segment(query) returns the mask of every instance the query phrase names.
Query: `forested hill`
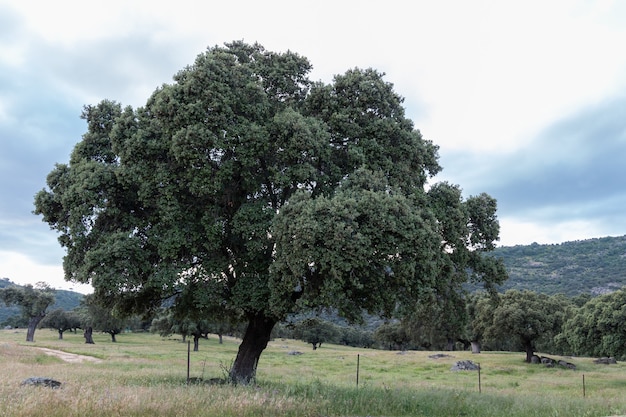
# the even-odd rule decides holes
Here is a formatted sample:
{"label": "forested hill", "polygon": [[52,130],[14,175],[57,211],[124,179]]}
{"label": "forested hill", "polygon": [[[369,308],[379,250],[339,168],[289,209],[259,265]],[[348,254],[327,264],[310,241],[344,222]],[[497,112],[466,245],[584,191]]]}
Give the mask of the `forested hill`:
{"label": "forested hill", "polygon": [[[79,306],[83,296],[82,294],[76,292],[64,290],[55,290],[55,304],[47,310],[50,311],[59,308],[69,311]],[[7,307],[4,303],[0,301],[0,323],[2,323],[10,317],[20,314],[19,308],[15,306]],[[0,288],[16,285],[7,278],[0,278]]]}
{"label": "forested hill", "polygon": [[626,236],[609,237],[553,244],[533,244],[497,248],[492,255],[502,258],[509,274],[509,279],[501,288],[502,290],[511,289],[527,289],[548,294],[562,293],[571,296],[586,293],[595,295],[616,290],[626,285]]}

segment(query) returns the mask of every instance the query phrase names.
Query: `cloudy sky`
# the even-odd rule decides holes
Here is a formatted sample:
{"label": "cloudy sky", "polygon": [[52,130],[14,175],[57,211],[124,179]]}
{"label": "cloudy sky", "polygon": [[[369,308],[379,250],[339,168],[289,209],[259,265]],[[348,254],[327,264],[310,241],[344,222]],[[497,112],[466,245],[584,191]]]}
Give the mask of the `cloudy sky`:
{"label": "cloudy sky", "polygon": [[200,2],[178,0],[165,6],[153,1],[0,1],[0,276],[22,284],[45,280],[57,288],[89,289],[62,281],[62,252],[55,233],[33,213],[33,195],[45,186],[45,178],[57,162],[63,164],[87,127],[79,117],[83,106],[108,98],[134,107],[143,105],[150,94],[207,48],[235,40],[261,44],[271,51],[291,50],[307,57],[315,66],[310,78],[330,82],[333,76],[354,67],[379,69],[405,99],[406,112],[425,137],[440,145],[440,160],[444,170],[438,179],[461,185],[467,197],[484,191],[498,199],[502,246],[533,243],[550,243],[626,234],[626,53],[626,1],[539,0],[509,1],[494,0],[378,1],[359,0],[243,1]]}

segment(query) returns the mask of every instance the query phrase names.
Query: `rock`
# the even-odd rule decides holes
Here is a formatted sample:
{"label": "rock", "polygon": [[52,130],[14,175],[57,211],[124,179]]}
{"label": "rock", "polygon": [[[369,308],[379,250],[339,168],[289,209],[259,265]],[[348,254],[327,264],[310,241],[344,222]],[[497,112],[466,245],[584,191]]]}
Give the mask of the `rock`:
{"label": "rock", "polygon": [[576,369],[576,365],[572,363],[568,362],[564,360],[558,360],[551,358],[542,356],[540,359],[541,359],[541,363],[545,365],[546,367],[550,367],[551,368],[558,364],[559,365],[566,368],[574,370]]}
{"label": "rock", "polygon": [[472,362],[472,361],[467,360],[465,361],[457,361],[454,366],[451,367],[451,371],[474,371],[479,370],[479,365]]}
{"label": "rock", "polygon": [[576,369],[576,365],[572,363],[567,362],[563,360],[559,360],[558,363],[561,366],[565,367],[569,369],[575,370]]}
{"label": "rock", "polygon": [[537,355],[533,355],[531,358],[531,363],[533,364],[537,364],[541,362],[541,360]]}
{"label": "rock", "polygon": [[25,386],[25,385],[36,386],[43,386],[55,389],[61,387],[61,382],[55,380],[50,378],[44,377],[32,377],[24,380],[20,385]]}
{"label": "rock", "polygon": [[617,362],[615,358],[611,357],[603,357],[595,360],[594,359],[594,363],[599,364],[605,364],[607,365],[612,364],[616,364]]}
{"label": "rock", "polygon": [[430,355],[429,358],[433,359],[437,359],[451,357],[450,355],[444,354],[439,353],[439,354]]}
{"label": "rock", "polygon": [[289,350],[288,355],[302,355],[303,353],[304,352],[296,351],[290,351]]}

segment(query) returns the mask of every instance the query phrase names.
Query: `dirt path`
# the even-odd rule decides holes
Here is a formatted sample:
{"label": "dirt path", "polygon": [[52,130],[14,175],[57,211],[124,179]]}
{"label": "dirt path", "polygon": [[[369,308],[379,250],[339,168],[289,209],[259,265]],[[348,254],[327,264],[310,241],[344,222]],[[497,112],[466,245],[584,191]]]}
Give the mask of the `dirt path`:
{"label": "dirt path", "polygon": [[73,363],[81,363],[86,362],[97,363],[101,363],[103,360],[93,357],[89,356],[70,353],[52,349],[44,348],[37,348],[48,355],[55,356],[66,362]]}

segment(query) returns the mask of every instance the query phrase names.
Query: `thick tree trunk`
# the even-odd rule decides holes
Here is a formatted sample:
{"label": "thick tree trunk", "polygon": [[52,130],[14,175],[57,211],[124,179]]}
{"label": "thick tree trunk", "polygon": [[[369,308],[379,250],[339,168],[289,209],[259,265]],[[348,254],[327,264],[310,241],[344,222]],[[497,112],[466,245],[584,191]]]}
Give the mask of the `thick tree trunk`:
{"label": "thick tree trunk", "polygon": [[111,336],[112,342],[115,343],[116,343],[116,333],[114,332],[109,332],[109,333]]}
{"label": "thick tree trunk", "polygon": [[26,341],[29,342],[34,342],[34,336],[36,328],[41,321],[45,316],[45,315],[44,311],[36,316],[30,318],[28,325]]}
{"label": "thick tree trunk", "polygon": [[525,345],[526,357],[526,361],[527,363],[531,363],[532,362],[532,358],[534,355],[534,350],[532,344],[532,342],[525,342],[524,345]]}
{"label": "thick tree trunk", "polygon": [[473,354],[479,354],[481,351],[481,347],[479,342],[477,341],[471,341],[471,350]]}
{"label": "thick tree trunk", "polygon": [[220,332],[220,334],[218,334],[219,342],[220,345],[223,344],[223,336]]}
{"label": "thick tree trunk", "polygon": [[62,340],[63,338],[63,332],[60,328],[58,331],[59,335],[59,340]]}
{"label": "thick tree trunk", "polygon": [[93,331],[92,327],[88,327],[84,332],[84,337],[86,340],[85,344],[94,344],[93,338],[92,335]]}
{"label": "thick tree trunk", "polygon": [[194,348],[193,349],[194,352],[198,352],[199,350],[199,343],[200,335],[193,335]]}
{"label": "thick tree trunk", "polygon": [[229,377],[233,383],[248,384],[254,379],[259,358],[269,342],[272,330],[277,320],[268,318],[262,313],[256,313],[258,314],[249,316],[249,322],[242,341],[239,347],[238,353],[231,369]]}
{"label": "thick tree trunk", "polygon": [[447,338],[447,345],[446,347],[447,351],[454,351],[455,349],[455,341],[451,338]]}

